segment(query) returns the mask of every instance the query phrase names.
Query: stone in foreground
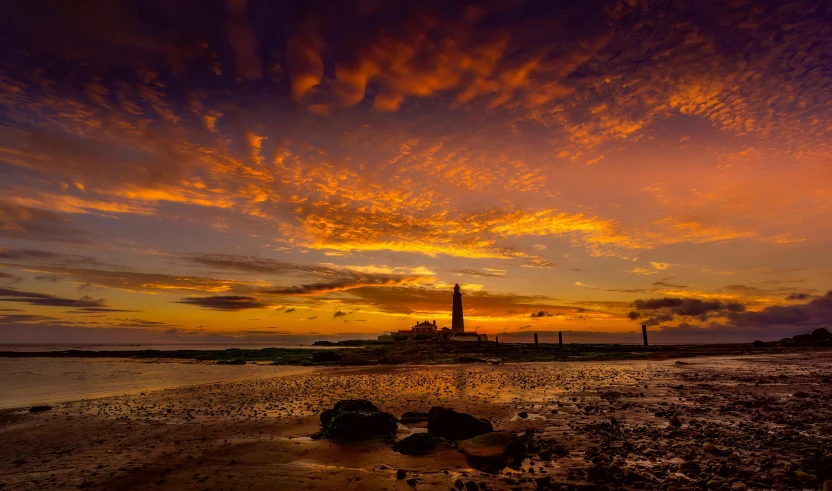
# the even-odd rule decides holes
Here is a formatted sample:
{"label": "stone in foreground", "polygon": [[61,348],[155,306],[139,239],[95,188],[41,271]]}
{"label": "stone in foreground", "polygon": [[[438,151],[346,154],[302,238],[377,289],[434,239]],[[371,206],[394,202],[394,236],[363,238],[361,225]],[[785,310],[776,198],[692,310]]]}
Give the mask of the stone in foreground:
{"label": "stone in foreground", "polygon": [[431,408],[428,414],[428,432],[434,435],[446,438],[452,440],[465,440],[494,430],[491,422],[484,418],[477,418],[469,414],[458,412],[453,409],[437,406]]}
{"label": "stone in foreground", "polygon": [[435,449],[438,442],[438,438],[428,433],[415,433],[395,443],[392,448],[397,452],[406,455],[415,455],[427,453]]}
{"label": "stone in foreground", "polygon": [[397,419],[390,413],[380,411],[374,404],[369,401],[357,399],[339,401],[333,408],[322,413],[320,417],[322,425],[321,430],[322,435],[332,439],[353,440],[369,439],[393,433],[397,430]]}
{"label": "stone in foreground", "polygon": [[508,432],[490,432],[468,439],[459,442],[458,449],[465,455],[472,467],[489,472],[496,472],[508,466],[521,463],[525,457],[526,448],[522,440],[512,433]]}

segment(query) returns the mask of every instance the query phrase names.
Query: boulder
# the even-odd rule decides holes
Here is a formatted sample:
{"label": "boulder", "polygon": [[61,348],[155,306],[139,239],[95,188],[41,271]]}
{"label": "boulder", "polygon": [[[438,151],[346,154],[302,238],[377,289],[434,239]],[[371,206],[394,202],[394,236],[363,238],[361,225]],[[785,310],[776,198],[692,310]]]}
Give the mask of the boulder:
{"label": "boulder", "polygon": [[52,406],[46,405],[41,405],[39,406],[34,406],[29,409],[30,414],[31,413],[35,413],[49,411],[52,409]]}
{"label": "boulder", "polygon": [[348,440],[355,440],[368,439],[393,433],[397,430],[397,419],[390,413],[380,411],[374,404],[366,400],[355,399],[339,401],[333,409],[325,411],[320,415],[322,425],[321,434],[329,438]]}
{"label": "boulder", "polygon": [[397,452],[406,455],[415,455],[427,453],[435,449],[438,442],[438,438],[428,433],[415,433],[395,443],[392,448]]}
{"label": "boulder", "polygon": [[526,456],[526,448],[522,440],[512,433],[508,432],[489,432],[472,438],[460,441],[458,447],[459,451],[465,455],[468,461],[474,468],[488,472],[496,472],[508,466],[521,463]]}
{"label": "boulder", "polygon": [[477,418],[469,414],[458,412],[453,409],[437,406],[431,408],[428,414],[428,432],[434,435],[453,440],[465,440],[486,433],[493,431],[493,426],[489,420],[482,418]]}

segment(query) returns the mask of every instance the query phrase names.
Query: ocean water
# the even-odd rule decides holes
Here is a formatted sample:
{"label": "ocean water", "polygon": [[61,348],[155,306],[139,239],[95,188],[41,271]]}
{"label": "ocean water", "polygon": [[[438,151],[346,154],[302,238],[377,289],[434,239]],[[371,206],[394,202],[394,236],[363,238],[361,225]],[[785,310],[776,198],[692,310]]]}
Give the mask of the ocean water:
{"label": "ocean water", "polygon": [[142,361],[114,358],[89,359],[81,358],[0,358],[0,409],[17,408],[126,394],[134,394],[154,390],[195,385],[276,377],[311,372],[314,368],[250,364],[235,366],[193,361]]}

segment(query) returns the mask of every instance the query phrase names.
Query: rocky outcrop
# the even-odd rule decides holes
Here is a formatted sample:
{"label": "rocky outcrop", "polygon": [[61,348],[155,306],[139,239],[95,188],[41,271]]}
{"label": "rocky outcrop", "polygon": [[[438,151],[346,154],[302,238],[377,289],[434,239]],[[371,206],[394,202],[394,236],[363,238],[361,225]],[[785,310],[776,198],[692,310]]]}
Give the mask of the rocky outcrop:
{"label": "rocky outcrop", "polygon": [[832,346],[832,332],[830,332],[828,328],[822,327],[814,330],[809,334],[803,334],[794,336],[790,338],[785,338],[780,341],[780,346]]}
{"label": "rocky outcrop", "polygon": [[462,413],[446,407],[435,406],[431,408],[428,414],[428,432],[434,435],[453,440],[465,440],[494,430],[491,422],[484,418],[478,418],[466,413]]}
{"label": "rocky outcrop", "polygon": [[312,354],[312,362],[325,362],[340,361],[343,357],[335,351],[325,350],[320,350],[322,351],[317,351]]}
{"label": "rocky outcrop", "polygon": [[369,439],[394,433],[397,429],[397,419],[391,414],[380,410],[374,404],[366,400],[355,399],[339,401],[333,409],[325,411],[320,415],[321,423],[321,434],[327,438],[347,440],[356,440]]}
{"label": "rocky outcrop", "polygon": [[460,441],[458,447],[459,451],[463,453],[472,467],[489,472],[496,472],[508,466],[519,464],[525,458],[526,448],[522,440],[512,433],[508,432],[489,432],[466,440]]}

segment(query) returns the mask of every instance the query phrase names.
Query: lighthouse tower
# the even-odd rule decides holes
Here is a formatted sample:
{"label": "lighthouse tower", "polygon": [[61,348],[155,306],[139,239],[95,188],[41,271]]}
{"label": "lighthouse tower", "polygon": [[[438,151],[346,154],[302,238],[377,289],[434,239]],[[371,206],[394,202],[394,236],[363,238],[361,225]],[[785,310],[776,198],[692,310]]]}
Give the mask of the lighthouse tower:
{"label": "lighthouse tower", "polygon": [[463,314],[462,301],[459,284],[456,284],[454,288],[453,299],[452,322],[452,332],[455,334],[460,334],[465,332],[464,327]]}

